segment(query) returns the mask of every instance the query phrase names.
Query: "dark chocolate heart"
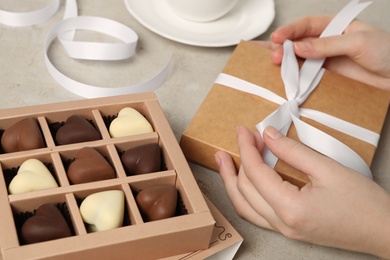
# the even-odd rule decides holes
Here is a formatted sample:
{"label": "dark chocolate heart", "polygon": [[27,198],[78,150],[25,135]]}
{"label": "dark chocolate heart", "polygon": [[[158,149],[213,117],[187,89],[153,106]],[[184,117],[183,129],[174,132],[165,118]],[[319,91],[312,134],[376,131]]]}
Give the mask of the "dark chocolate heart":
{"label": "dark chocolate heart", "polygon": [[100,134],[93,126],[93,125],[80,115],[73,115],[68,118],[63,126],[59,128],[56,134],[56,140],[57,144],[61,145],[77,143],[98,140],[101,138]]}
{"label": "dark chocolate heart", "polygon": [[142,145],[129,149],[122,154],[121,159],[123,165],[127,174],[130,175],[136,175],[140,174],[156,172],[161,170],[161,149],[157,143],[152,143],[148,144]]}
{"label": "dark chocolate heart", "polygon": [[108,162],[98,151],[93,148],[89,147],[84,147],[76,153],[75,159],[70,165],[68,169],[67,174],[69,179],[72,184],[77,184],[90,182],[109,179],[115,178],[115,172],[112,166]]}
{"label": "dark chocolate heart", "polygon": [[69,227],[66,221],[61,212],[55,205],[51,204],[42,204],[36,211],[34,215],[26,220],[22,226],[21,230],[21,234],[24,242],[28,244],[46,241],[61,238],[68,237],[72,235]]}
{"label": "dark chocolate heart", "polygon": [[45,143],[39,126],[37,122],[34,118],[26,118],[16,123],[4,131],[1,139],[1,143],[3,150],[7,153],[29,150],[37,149],[45,147]]}
{"label": "dark chocolate heart", "polygon": [[141,213],[146,221],[153,221],[167,218],[175,216],[176,209],[177,205],[177,201],[178,193],[174,186],[166,185],[155,185],[140,190],[136,197],[137,204],[139,208]]}

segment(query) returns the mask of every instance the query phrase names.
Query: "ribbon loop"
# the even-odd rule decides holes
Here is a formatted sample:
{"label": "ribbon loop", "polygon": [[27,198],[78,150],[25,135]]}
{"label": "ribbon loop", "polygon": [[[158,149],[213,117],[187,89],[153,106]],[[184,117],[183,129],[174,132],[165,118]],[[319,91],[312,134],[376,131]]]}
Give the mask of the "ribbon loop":
{"label": "ribbon loop", "polygon": [[283,81],[285,85],[285,89],[286,95],[288,100],[291,100],[296,99],[299,92],[299,68],[298,63],[296,57],[294,53],[289,50],[293,48],[293,44],[291,41],[287,40],[283,45],[284,49],[284,54],[283,61],[281,67],[281,74]]}
{"label": "ribbon loop", "polygon": [[[89,16],[79,16],[67,19],[60,23],[50,31],[57,31],[57,35],[61,43],[69,56],[75,59],[98,60],[123,60],[132,57],[135,53],[136,45],[138,40],[138,36],[132,29],[117,22],[105,18]],[[88,30],[102,33],[116,38],[122,41],[122,43],[110,43],[88,42],[82,42],[74,41],[73,38],[69,38],[67,32],[78,30]]]}

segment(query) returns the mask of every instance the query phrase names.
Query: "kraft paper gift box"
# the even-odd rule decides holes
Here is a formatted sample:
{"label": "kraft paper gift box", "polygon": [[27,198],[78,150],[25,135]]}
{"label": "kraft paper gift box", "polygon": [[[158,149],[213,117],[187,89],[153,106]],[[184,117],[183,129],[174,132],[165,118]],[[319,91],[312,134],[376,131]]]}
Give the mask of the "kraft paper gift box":
{"label": "kraft paper gift box", "polygon": [[[219,150],[227,151],[233,158],[238,170],[240,161],[236,137],[237,126],[243,125],[256,132],[255,126],[279,107],[279,105],[257,96],[219,84],[215,83],[211,89],[192,120],[183,134],[181,138],[180,144],[185,155],[188,160],[214,170],[218,170],[213,155]],[[315,109],[380,134],[388,109],[390,97],[389,93],[380,90],[329,71],[325,71],[324,75],[317,87],[300,107]],[[252,42],[243,41],[236,48],[222,72],[270,90],[280,96],[286,98],[284,86],[281,76],[280,67],[271,63],[270,51]],[[370,166],[377,147],[311,120],[301,117],[302,120],[336,138],[356,152]],[[306,175],[279,160],[275,166],[275,170],[285,179],[298,186],[302,186],[309,181]],[[286,135],[298,141],[294,125],[292,125]]]}

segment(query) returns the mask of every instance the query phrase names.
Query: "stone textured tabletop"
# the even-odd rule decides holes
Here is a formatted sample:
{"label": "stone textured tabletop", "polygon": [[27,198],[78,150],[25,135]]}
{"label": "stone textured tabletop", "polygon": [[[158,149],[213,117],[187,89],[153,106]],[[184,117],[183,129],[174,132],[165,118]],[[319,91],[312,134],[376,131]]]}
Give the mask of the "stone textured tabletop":
{"label": "stone textured tabletop", "polygon": [[[97,1],[78,1],[80,15],[92,15],[110,18],[127,25],[137,32],[139,39],[136,56],[128,61],[106,62],[73,60],[67,56],[58,42],[54,42],[49,50],[49,55],[54,64],[63,72],[74,79],[93,85],[106,86],[117,86],[130,85],[141,82],[147,79],[163,66],[171,54],[172,62],[170,73],[160,88],[155,91],[178,140],[189,123],[234,49],[234,47],[199,47],[182,44],[164,38],[148,30],[132,17],[125,7],[123,0]],[[69,92],[63,88],[49,75],[44,62],[43,43],[48,30],[62,18],[65,3],[61,4],[60,11],[46,22],[34,26],[17,28],[0,25],[0,109],[80,99],[82,98]],[[219,174],[193,164],[190,165],[201,189],[232,224],[243,237],[244,241],[235,258],[238,259],[376,259],[371,256],[290,240],[277,233],[256,227],[239,217],[235,212],[225,193]],[[256,39],[267,40],[271,32],[278,27],[304,16],[320,14],[335,14],[350,0],[301,0],[297,1],[283,0],[275,0],[276,16],[274,21],[267,32]],[[375,180],[390,193],[390,162],[388,158],[390,151],[390,120],[388,116],[372,168]],[[372,4],[358,18],[386,30],[390,30],[390,0],[374,0]],[[26,1],[23,7],[12,1],[0,1],[0,9],[19,11],[26,11],[45,5],[48,0]],[[82,38],[86,35],[75,36]]]}

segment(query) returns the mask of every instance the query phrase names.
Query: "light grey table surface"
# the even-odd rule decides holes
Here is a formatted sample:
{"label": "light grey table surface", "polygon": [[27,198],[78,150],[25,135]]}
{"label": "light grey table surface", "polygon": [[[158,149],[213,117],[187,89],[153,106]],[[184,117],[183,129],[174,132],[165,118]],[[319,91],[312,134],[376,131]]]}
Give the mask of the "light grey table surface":
{"label": "light grey table surface", "polygon": [[[49,52],[50,57],[60,70],[77,80],[93,85],[114,86],[131,85],[145,80],[161,68],[171,53],[173,58],[170,74],[156,94],[178,140],[192,118],[233,51],[235,46],[215,48],[190,46],[166,39],[148,30],[132,17],[125,7],[123,0],[111,0],[109,1],[78,1],[80,15],[92,15],[110,18],[125,24],[137,32],[140,39],[138,44],[136,57],[130,60],[115,62],[76,61],[68,58],[59,44],[55,42]],[[55,16],[43,23],[29,27],[15,28],[0,25],[0,109],[81,99],[82,98],[69,92],[60,86],[47,72],[43,57],[43,41],[49,29],[62,18],[64,8],[63,4]],[[371,256],[347,251],[319,246],[288,239],[277,233],[259,228],[249,223],[237,215],[226,195],[218,173],[190,163],[191,167],[201,189],[245,239],[237,254],[235,259],[376,259]],[[276,16],[274,21],[267,32],[256,39],[267,40],[271,32],[278,27],[304,16],[320,14],[334,14],[346,4],[349,0],[301,0],[297,1],[285,0],[275,0]],[[379,146],[372,168],[375,180],[390,193],[389,157],[390,151],[390,119],[388,115]],[[390,30],[390,0],[374,0],[372,5],[358,17],[385,30]],[[30,1],[7,1],[1,0],[0,8],[9,10],[24,11],[45,4],[48,0]]]}

